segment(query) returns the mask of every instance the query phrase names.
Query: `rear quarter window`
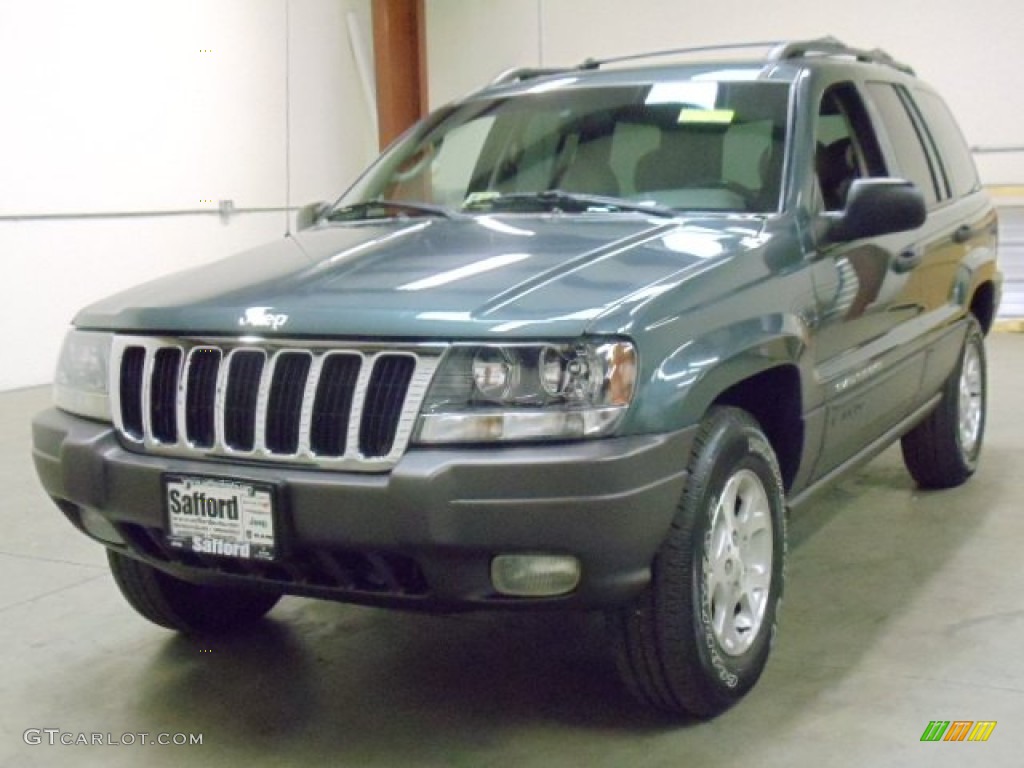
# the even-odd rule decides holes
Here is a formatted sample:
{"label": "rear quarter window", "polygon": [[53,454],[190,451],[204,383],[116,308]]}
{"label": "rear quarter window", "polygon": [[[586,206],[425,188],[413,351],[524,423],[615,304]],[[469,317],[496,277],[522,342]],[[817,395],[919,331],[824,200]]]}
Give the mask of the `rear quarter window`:
{"label": "rear quarter window", "polygon": [[872,100],[879,111],[896,155],[895,159],[899,167],[899,171],[903,177],[917,185],[922,192],[928,207],[933,207],[939,200],[939,181],[934,177],[923,138],[895,87],[891,83],[873,82],[867,85]]}
{"label": "rear quarter window", "polygon": [[951,112],[943,100],[933,92],[919,88],[912,91],[912,97],[924,120],[941,156],[954,197],[962,197],[978,189],[980,184],[976,168],[967,143]]}

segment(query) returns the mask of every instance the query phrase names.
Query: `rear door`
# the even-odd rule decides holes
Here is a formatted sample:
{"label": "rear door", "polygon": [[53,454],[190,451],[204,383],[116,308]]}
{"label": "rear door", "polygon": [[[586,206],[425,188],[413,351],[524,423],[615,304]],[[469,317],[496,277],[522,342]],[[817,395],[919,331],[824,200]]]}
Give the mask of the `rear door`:
{"label": "rear door", "polygon": [[[910,274],[902,299],[916,310],[907,330],[915,338],[924,340],[928,346],[928,359],[920,392],[924,401],[935,393],[956,364],[963,335],[951,325],[962,316],[968,301],[973,269],[980,263],[988,263],[995,248],[996,219],[994,210],[981,185],[967,145],[949,110],[939,96],[924,86],[871,81],[866,89],[881,117],[894,171],[924,187],[929,204],[929,220],[921,244],[921,262]],[[927,166],[915,165],[922,152]]]}

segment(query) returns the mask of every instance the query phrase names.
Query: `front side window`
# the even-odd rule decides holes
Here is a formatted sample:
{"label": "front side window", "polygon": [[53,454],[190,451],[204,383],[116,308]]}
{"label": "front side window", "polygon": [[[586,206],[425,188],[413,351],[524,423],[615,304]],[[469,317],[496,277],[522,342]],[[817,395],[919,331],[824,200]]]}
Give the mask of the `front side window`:
{"label": "front side window", "polygon": [[[340,206],[355,206],[371,201],[417,203],[466,211],[501,210],[527,211],[546,204],[543,193],[566,193],[560,206],[571,196],[608,198],[651,208],[762,213],[778,210],[787,127],[789,86],[785,83],[686,81],[640,85],[545,88],[545,84],[513,97],[472,100],[419,127],[392,149],[343,198]],[[599,200],[580,210],[600,209]]]}
{"label": "front side window", "polygon": [[823,93],[816,124],[815,174],[825,210],[836,211],[844,208],[849,190],[855,180],[862,178],[885,176],[886,170],[874,131],[860,95],[853,83],[843,83],[831,87]]}

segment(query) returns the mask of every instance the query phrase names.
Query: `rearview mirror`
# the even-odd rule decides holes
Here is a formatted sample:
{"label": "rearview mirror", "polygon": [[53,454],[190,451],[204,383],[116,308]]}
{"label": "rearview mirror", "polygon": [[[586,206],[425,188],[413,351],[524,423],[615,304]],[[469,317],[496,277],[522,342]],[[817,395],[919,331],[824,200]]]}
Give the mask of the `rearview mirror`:
{"label": "rearview mirror", "polygon": [[920,191],[913,183],[901,179],[885,178],[870,178],[855,180],[850,188],[844,211],[826,214],[828,223],[826,234],[831,242],[843,242],[916,229],[926,221],[926,210],[923,197]]}

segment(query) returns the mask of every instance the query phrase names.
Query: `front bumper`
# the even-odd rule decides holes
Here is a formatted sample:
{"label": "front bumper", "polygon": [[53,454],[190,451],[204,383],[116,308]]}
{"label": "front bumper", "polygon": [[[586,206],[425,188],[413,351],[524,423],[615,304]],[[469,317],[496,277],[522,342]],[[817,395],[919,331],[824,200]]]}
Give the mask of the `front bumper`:
{"label": "front bumper", "polygon": [[[203,582],[245,582],[289,593],[368,604],[437,610],[496,607],[532,607],[546,604],[592,606],[619,603],[635,595],[649,581],[651,561],[669,529],[683,487],[694,430],[559,444],[512,447],[410,449],[390,473],[375,475],[217,461],[178,460],[135,453],[124,449],[113,428],[51,409],[38,415],[33,424],[34,460],[41,483],[73,523],[85,532],[81,516],[86,509],[98,513],[115,528],[124,544],[103,543],[187,580]],[[163,476],[167,472],[221,477],[275,485],[282,514],[282,557],[273,563],[259,563],[181,552],[164,545]],[[576,555],[583,568],[578,589],[563,597],[538,599],[510,598],[495,593],[490,581],[490,563],[495,554],[543,553]]]}

